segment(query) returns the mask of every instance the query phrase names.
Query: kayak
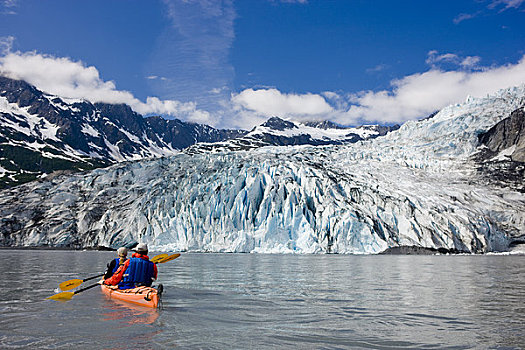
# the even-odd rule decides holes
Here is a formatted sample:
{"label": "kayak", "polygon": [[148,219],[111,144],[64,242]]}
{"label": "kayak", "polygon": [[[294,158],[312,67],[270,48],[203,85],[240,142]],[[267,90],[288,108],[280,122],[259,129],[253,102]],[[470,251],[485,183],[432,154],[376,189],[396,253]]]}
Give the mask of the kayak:
{"label": "kayak", "polygon": [[116,299],[127,302],[147,307],[156,308],[159,306],[163,289],[161,284],[157,289],[150,287],[140,287],[129,289],[120,289],[116,286],[101,285],[102,292],[110,298]]}

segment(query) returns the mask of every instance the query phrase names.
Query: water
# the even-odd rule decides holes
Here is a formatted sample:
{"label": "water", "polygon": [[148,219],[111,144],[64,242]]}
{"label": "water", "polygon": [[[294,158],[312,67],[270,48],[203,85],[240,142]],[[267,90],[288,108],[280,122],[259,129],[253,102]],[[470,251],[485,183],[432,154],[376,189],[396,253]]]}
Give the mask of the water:
{"label": "water", "polygon": [[3,284],[0,300],[0,348],[54,348],[171,349],[176,348],[235,349],[520,349],[525,347],[525,256],[383,256],[212,254],[184,254],[178,259],[159,265],[159,281],[165,285],[164,307],[158,311],[109,300],[96,288],[76,295],[70,302],[62,303],[43,299],[53,294],[58,283],[73,278],[86,277],[99,273],[115,253],[106,252],[0,250],[0,274]]}

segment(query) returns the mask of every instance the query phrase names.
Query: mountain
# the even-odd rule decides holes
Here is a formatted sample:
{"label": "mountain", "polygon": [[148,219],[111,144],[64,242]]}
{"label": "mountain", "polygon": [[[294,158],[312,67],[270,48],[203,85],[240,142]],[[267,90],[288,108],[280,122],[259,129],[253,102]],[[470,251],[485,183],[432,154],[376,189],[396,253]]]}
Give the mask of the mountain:
{"label": "mountain", "polygon": [[26,82],[0,76],[0,188],[29,181],[55,171],[79,171],[108,166],[116,162],[172,155],[189,146],[199,142],[216,142],[243,135],[245,131],[231,130],[218,130],[205,125],[186,123],[176,119],[168,120],[158,117],[144,117],[132,111],[130,106],[100,103],[93,104],[87,101],[61,98],[44,93]]}
{"label": "mountain", "polygon": [[191,153],[214,152],[248,150],[268,146],[286,146],[309,145],[317,146],[336,145],[342,145],[383,136],[390,132],[399,128],[398,125],[390,126],[368,125],[370,126],[350,127],[340,126],[330,121],[302,123],[284,120],[278,117],[272,117],[262,124],[254,128],[246,134],[223,142],[209,143],[199,143],[189,148]]}
{"label": "mountain", "polygon": [[[523,167],[521,145],[523,128],[516,137],[506,126],[517,124],[512,119],[523,115],[525,85],[500,91],[493,95],[444,108],[429,119],[406,122],[397,130],[377,138],[344,145],[273,147],[250,148],[242,151],[190,152],[191,148],[169,157],[122,163],[80,174],[57,176],[3,190],[0,199],[0,246],[45,246],[81,248],[100,246],[116,247],[139,241],[147,242],[153,249],[191,251],[289,253],[376,253],[401,249],[425,249],[442,252],[482,253],[509,250],[525,240],[525,194],[523,176],[520,184],[502,175],[498,181],[492,181],[491,169],[495,163],[502,168]],[[291,123],[275,121],[285,131],[294,129]],[[496,157],[483,157],[488,148],[497,153]]]}
{"label": "mountain", "polygon": [[222,149],[236,150],[251,149],[265,146],[342,144],[384,135],[398,127],[365,126],[357,128],[345,128],[330,122],[309,123],[303,124],[286,121],[276,117],[255,128],[249,133],[242,130],[220,130],[204,125],[183,122],[177,119],[167,120],[158,116],[144,118],[125,104],[91,103],[87,101],[63,98],[47,94],[25,82],[0,76],[0,188],[11,186],[34,180],[46,175],[84,171],[107,166],[118,162],[173,155],[193,145],[192,152],[205,152]]}

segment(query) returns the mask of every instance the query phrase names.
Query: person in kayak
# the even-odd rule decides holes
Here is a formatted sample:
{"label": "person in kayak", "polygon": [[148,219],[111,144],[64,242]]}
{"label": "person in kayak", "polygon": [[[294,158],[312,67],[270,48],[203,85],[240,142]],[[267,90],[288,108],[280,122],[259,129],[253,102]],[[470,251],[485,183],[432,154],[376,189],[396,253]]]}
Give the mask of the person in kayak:
{"label": "person in kayak", "polygon": [[107,265],[107,269],[104,276],[104,280],[109,278],[117,271],[120,266],[124,264],[127,260],[127,256],[128,250],[124,247],[120,247],[117,251],[118,258],[112,259]]}
{"label": "person in kayak", "polygon": [[106,279],[103,283],[107,285],[118,285],[118,289],[126,289],[135,288],[141,286],[145,286],[149,287],[152,285],[153,281],[157,279],[157,265],[150,261],[148,255],[148,246],[144,243],[140,243],[136,248],[136,252],[121,266],[118,269],[110,278]]}

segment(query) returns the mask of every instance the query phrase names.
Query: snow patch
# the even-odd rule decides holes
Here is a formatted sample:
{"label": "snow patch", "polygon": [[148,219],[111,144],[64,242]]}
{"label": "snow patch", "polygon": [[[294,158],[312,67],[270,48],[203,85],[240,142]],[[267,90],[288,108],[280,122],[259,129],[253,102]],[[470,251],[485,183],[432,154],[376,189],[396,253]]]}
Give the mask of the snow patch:
{"label": "snow patch", "polygon": [[121,154],[120,150],[117,145],[114,145],[110,142],[104,137],[104,142],[109,151],[110,157],[115,160],[118,161],[124,161],[127,159]]}
{"label": "snow patch", "polygon": [[98,138],[100,135],[100,133],[94,128],[89,124],[85,123],[81,125],[83,126],[82,127],[81,132],[87,135],[89,135],[95,138]]}
{"label": "snow patch", "polygon": [[377,135],[377,131],[370,130],[365,128],[355,128],[335,129],[333,128],[325,129],[308,126],[297,122],[298,128],[288,128],[281,130],[277,130],[262,126],[258,126],[252,131],[246,135],[248,137],[257,135],[268,134],[277,135],[275,136],[293,137],[303,135],[310,135],[313,139],[322,140],[347,140],[350,134],[355,134],[364,139],[373,135]]}
{"label": "snow patch", "polygon": [[4,177],[6,174],[13,173],[13,171],[10,171],[4,168],[0,165],[0,177]]}
{"label": "snow patch", "polygon": [[[59,128],[57,125],[51,123],[46,119],[37,115],[33,115],[28,112],[29,107],[20,107],[14,103],[9,103],[6,97],[0,96],[0,111],[12,115],[19,120],[21,123],[26,122],[29,127],[25,127],[18,124],[11,120],[4,118],[2,122],[4,126],[9,127],[28,136],[30,135],[38,139],[48,139],[56,141],[60,141],[56,135]],[[18,118],[20,117],[25,117],[25,120]]]}
{"label": "snow patch", "polygon": [[515,151],[516,149],[516,145],[514,145],[510,147],[501,151],[499,154],[492,158],[490,161],[503,161],[510,160],[512,155]]}

